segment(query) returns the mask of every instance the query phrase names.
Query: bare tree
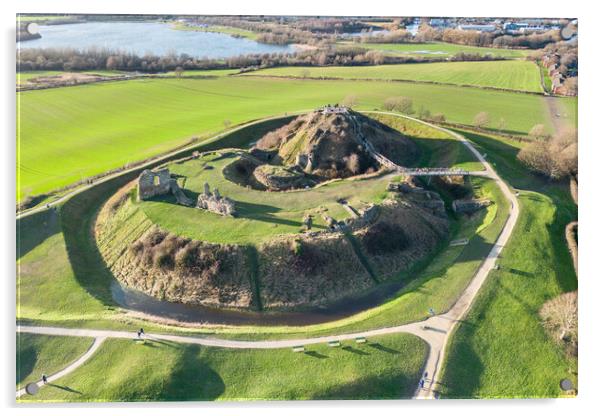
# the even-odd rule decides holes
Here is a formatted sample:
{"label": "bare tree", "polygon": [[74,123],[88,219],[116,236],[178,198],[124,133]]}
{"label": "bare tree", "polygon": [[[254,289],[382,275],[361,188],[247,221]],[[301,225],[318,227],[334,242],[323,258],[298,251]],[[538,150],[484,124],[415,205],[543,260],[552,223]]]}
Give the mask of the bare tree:
{"label": "bare tree", "polygon": [[398,111],[402,112],[402,113],[410,115],[414,113],[413,105],[413,101],[411,98],[407,97],[401,97],[399,104],[399,106]]}
{"label": "bare tree", "polygon": [[177,78],[181,78],[184,72],[184,69],[180,66],[179,66],[175,68],[174,72]]}
{"label": "bare tree", "polygon": [[570,129],[561,132],[547,141],[535,141],[522,148],[518,154],[518,159],[530,169],[534,171],[545,175],[553,179],[559,179],[571,175],[576,175],[578,172],[578,155],[577,136],[574,130]]}
{"label": "bare tree", "polygon": [[489,113],[485,112],[479,112],[474,118],[473,123],[476,127],[483,128],[490,124],[490,120],[491,122]]}
{"label": "bare tree", "polygon": [[301,72],[302,79],[303,78],[308,78],[310,75],[311,74],[308,68],[304,68]]}
{"label": "bare tree", "polygon": [[577,291],[562,294],[546,302],[542,307],[539,313],[545,328],[550,332],[557,342],[564,344],[572,354],[576,354],[577,350],[578,321],[577,302]]}
{"label": "bare tree", "polygon": [[341,102],[341,104],[345,106],[350,108],[354,108],[358,103],[358,99],[357,95],[353,94],[348,94]]}
{"label": "bare tree", "polygon": [[441,123],[446,121],[445,115],[442,113],[436,113],[432,116],[431,120],[435,122]]}
{"label": "bare tree", "polygon": [[400,97],[390,97],[385,100],[383,104],[383,108],[388,111],[392,111],[396,110],[398,106],[400,101]]}
{"label": "bare tree", "polygon": [[388,97],[383,104],[383,108],[388,111],[397,111],[406,114],[413,114],[414,112],[412,99],[408,97]]}
{"label": "bare tree", "polygon": [[549,136],[544,125],[542,124],[538,124],[533,126],[529,132],[529,136],[537,140],[541,140],[549,137]]}

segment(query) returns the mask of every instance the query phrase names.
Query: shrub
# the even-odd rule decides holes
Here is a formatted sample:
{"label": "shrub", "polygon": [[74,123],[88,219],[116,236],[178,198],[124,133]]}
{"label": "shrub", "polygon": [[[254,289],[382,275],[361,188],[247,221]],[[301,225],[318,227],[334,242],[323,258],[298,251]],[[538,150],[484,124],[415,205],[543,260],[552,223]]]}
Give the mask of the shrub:
{"label": "shrub", "polygon": [[410,242],[403,230],[399,225],[382,222],[380,222],[369,228],[367,232],[362,237],[362,242],[370,254],[385,254],[403,250],[409,246]]}
{"label": "shrub", "polygon": [[555,341],[564,346],[568,354],[577,355],[578,316],[577,305],[577,291],[560,295],[546,302],[542,307],[539,313],[542,320],[543,325],[553,337]]}

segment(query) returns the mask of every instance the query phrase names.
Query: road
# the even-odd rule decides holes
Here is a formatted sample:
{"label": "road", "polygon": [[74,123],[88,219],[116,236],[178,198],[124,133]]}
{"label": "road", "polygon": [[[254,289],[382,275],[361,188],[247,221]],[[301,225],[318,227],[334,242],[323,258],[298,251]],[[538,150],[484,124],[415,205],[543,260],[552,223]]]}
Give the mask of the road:
{"label": "road", "polygon": [[[485,170],[482,175],[490,178],[496,182],[510,203],[510,212],[502,231],[488,255],[482,262],[470,283],[449,311],[429,318],[423,321],[397,326],[339,335],[286,340],[244,341],[223,339],[210,337],[196,337],[156,334],[146,335],[147,338],[214,347],[246,349],[266,349],[289,348],[293,346],[319,344],[337,340],[352,340],[358,337],[368,338],[380,335],[403,333],[410,333],[428,342],[429,350],[424,369],[424,387],[417,386],[414,399],[437,398],[437,387],[445,354],[445,350],[456,326],[466,315],[478,293],[490,272],[494,267],[501,252],[509,240],[519,215],[519,204],[515,194],[499,176],[487,161],[470,142],[461,135],[441,127],[413,118],[393,113],[381,112],[372,113],[388,114],[407,118],[442,131],[453,136],[464,144],[484,166]],[[133,332],[120,331],[32,326],[17,326],[17,332],[62,336],[93,337],[99,339],[113,338],[130,339],[135,337]],[[92,354],[86,353],[75,363],[66,368],[72,371],[87,360]],[[56,374],[64,375],[60,372]]]}

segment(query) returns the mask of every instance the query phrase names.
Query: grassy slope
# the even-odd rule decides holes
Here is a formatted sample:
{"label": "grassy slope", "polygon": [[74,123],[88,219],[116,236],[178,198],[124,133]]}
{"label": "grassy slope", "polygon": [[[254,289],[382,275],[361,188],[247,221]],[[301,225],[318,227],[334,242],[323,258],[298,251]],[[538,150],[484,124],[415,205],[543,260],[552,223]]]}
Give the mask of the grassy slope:
{"label": "grassy slope", "polygon": [[64,237],[61,231],[59,216],[53,209],[20,220],[17,227],[17,317],[25,317],[44,320],[63,319],[69,320],[76,319],[89,319],[102,316],[107,312],[105,306],[86,291],[76,277],[66,251]]}
{"label": "grassy slope", "polygon": [[368,66],[318,67],[282,67],[270,68],[249,73],[253,75],[269,75],[320,78],[318,77],[392,80],[404,80],[434,82],[464,85],[491,87],[536,92],[541,92],[539,69],[533,62],[520,60],[512,60],[510,61],[478,62],[456,62],[413,64]]}
{"label": "grassy slope", "polygon": [[73,391],[46,386],[34,397],[25,397],[25,400],[58,401],[134,401],[241,400],[342,399],[394,399],[411,396],[420,376],[427,349],[426,344],[417,337],[405,334],[370,339],[368,344],[357,345],[353,342],[345,342],[348,349],[330,348],[325,345],[310,346],[311,353],[293,353],[290,349],[274,350],[233,350],[184,345],[160,341],[148,341],[143,345],[124,340],[107,340],[91,360],[73,373],[62,378],[56,383]]}
{"label": "grassy slope", "polygon": [[[491,48],[470,46],[437,42],[422,44],[392,44],[362,43],[356,44],[348,42],[343,43],[339,43],[339,45],[351,46],[351,45],[369,49],[381,50],[391,54],[396,54],[429,57],[448,57],[460,52],[483,55],[488,54],[495,56],[510,58],[519,58],[528,56],[531,51],[525,50],[519,50]],[[427,51],[431,53],[422,52]]]}
{"label": "grassy slope", "polygon": [[562,378],[576,379],[576,360],[567,358],[546,334],[539,322],[537,312],[545,301],[562,293],[576,289],[577,284],[569,253],[564,240],[564,226],[576,217],[576,208],[571,201],[567,184],[553,185],[531,174],[514,159],[519,147],[514,143],[481,135],[469,134],[470,138],[489,154],[498,171],[511,185],[520,190],[521,214],[513,235],[500,261],[501,270],[493,272],[464,323],[458,327],[447,355],[442,392],[445,397],[546,397],[560,395],[559,383]]}
{"label": "grassy slope", "polygon": [[42,374],[50,375],[60,370],[68,365],[86,352],[93,342],[90,338],[63,337],[17,333],[16,339],[17,343],[16,348],[16,381],[17,389],[21,388],[30,382],[37,381],[41,379]]}
{"label": "grassy slope", "polygon": [[328,102],[337,102],[350,93],[357,94],[360,109],[372,109],[380,106],[387,97],[400,95],[412,97],[416,108],[424,107],[435,113],[442,112],[451,121],[470,124],[479,111],[489,111],[494,122],[501,117],[506,118],[509,130],[525,133],[536,123],[549,124],[545,103],[541,97],[522,94],[443,86],[365,81],[309,81],[219,77],[215,79],[161,79],[95,84],[18,93],[18,199],[30,194],[39,194],[128,163],[146,158],[187,142],[194,135],[206,137],[222,129],[224,120],[230,120],[234,124],[265,116],[302,109],[310,109]]}

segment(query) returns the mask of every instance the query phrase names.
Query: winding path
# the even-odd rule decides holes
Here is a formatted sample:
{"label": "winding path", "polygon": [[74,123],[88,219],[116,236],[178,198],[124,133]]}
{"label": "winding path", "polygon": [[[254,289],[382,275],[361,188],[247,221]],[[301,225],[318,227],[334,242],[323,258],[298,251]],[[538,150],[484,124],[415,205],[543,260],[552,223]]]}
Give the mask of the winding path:
{"label": "winding path", "polygon": [[[70,373],[78,368],[86,362],[96,351],[101,345],[106,338],[105,336],[99,335],[95,337],[94,341],[88,350],[81,356],[75,361],[66,367],[59,371],[47,377],[47,382],[49,383],[66,375]],[[16,399],[27,393],[24,387],[16,392]],[[44,386],[42,380],[38,380],[36,383],[39,387]],[[21,332],[29,332],[27,331],[18,331]]]}
{"label": "winding path", "polygon": [[[401,116],[444,132],[451,135],[463,143],[483,165],[485,169],[481,176],[489,177],[496,182],[510,203],[510,212],[505,224],[490,252],[481,264],[472,280],[449,311],[423,321],[397,326],[339,335],[287,340],[246,341],[222,339],[210,337],[196,337],[155,334],[146,336],[147,338],[214,347],[248,349],[267,349],[288,348],[299,345],[309,345],[338,340],[351,340],[356,338],[399,333],[408,333],[419,337],[428,343],[429,350],[424,369],[424,387],[417,386],[414,398],[436,398],[436,390],[447,345],[457,324],[465,317],[485,280],[493,268],[502,250],[509,240],[519,215],[519,205],[515,194],[493,169],[486,160],[468,140],[461,135],[441,127],[406,116]],[[106,338],[134,339],[134,332],[106,330],[84,329],[17,325],[17,331],[37,334],[84,337],[92,337],[96,339],[92,348],[75,362],[49,379],[53,380],[70,372],[84,363]],[[383,112],[367,112],[399,116],[399,114]]]}

